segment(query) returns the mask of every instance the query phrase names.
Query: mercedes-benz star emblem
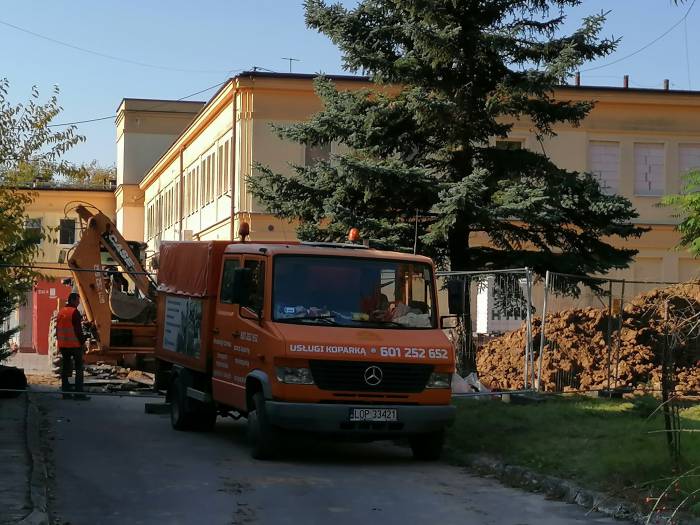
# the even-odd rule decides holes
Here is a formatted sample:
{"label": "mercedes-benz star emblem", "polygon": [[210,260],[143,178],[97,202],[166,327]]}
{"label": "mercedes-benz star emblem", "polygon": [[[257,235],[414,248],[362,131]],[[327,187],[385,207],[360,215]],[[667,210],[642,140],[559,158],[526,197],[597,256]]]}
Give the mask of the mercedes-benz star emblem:
{"label": "mercedes-benz star emblem", "polygon": [[383,373],[381,369],[376,365],[372,365],[367,368],[364,373],[364,379],[366,383],[370,386],[376,386],[380,384],[383,378]]}

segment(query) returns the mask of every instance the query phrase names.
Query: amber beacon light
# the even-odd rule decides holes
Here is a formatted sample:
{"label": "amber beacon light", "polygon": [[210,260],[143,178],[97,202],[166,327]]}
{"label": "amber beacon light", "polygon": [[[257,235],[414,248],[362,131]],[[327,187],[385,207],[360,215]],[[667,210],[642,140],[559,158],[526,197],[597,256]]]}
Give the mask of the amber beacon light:
{"label": "amber beacon light", "polygon": [[244,221],[240,224],[238,231],[238,234],[241,242],[245,242],[246,238],[250,235],[250,227],[248,223]]}

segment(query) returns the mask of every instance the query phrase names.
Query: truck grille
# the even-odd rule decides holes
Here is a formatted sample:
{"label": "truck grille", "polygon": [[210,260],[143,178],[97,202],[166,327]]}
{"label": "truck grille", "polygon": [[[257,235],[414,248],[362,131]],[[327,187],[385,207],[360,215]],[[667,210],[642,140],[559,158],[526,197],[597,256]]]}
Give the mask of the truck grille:
{"label": "truck grille", "polygon": [[[433,370],[433,365],[390,363],[384,363],[324,360],[310,360],[310,368],[315,384],[323,390],[377,392],[417,393],[423,391]],[[370,367],[377,367],[381,372],[381,381],[376,384],[369,384],[365,380],[365,374]]]}

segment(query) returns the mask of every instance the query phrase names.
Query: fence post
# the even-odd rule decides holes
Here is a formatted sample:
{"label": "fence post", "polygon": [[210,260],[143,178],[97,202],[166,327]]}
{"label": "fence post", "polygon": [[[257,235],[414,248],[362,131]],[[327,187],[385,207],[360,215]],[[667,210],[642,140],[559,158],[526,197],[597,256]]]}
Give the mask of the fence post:
{"label": "fence post", "polygon": [[537,389],[538,391],[542,390],[541,374],[542,372],[543,357],[545,342],[545,329],[547,309],[548,292],[550,281],[550,273],[548,269],[546,272],[545,279],[544,291],[543,306],[541,314],[541,330],[538,362],[537,385]]}
{"label": "fence post", "polygon": [[607,335],[607,347],[608,351],[607,362],[607,384],[608,396],[611,397],[612,396],[611,389],[611,365],[612,343],[612,280],[609,281],[608,292],[609,295],[608,300],[608,312]]}
{"label": "fence post", "polygon": [[619,376],[619,362],[620,358],[621,338],[621,334],[623,326],[624,310],[625,281],[623,278],[621,285],[620,310],[619,315],[617,344],[616,347],[616,355],[615,378],[615,388],[619,387],[618,386]]}
{"label": "fence post", "polygon": [[527,300],[527,315],[526,315],[528,343],[530,360],[530,374],[531,378],[530,383],[531,387],[535,385],[535,373],[534,352],[534,348],[532,332],[532,272],[530,268],[526,268]]}

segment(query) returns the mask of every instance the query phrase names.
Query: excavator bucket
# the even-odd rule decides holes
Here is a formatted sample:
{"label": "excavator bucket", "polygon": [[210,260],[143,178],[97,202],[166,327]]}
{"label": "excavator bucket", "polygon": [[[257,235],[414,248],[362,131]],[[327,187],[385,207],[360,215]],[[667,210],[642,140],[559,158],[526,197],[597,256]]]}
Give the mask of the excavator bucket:
{"label": "excavator bucket", "polygon": [[118,287],[112,286],[109,296],[109,303],[111,311],[118,319],[125,320],[132,320],[141,316],[152,303],[148,300],[134,295],[130,295],[118,290]]}

